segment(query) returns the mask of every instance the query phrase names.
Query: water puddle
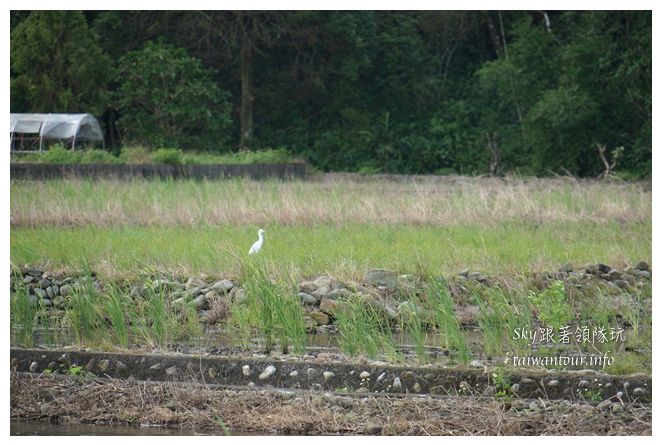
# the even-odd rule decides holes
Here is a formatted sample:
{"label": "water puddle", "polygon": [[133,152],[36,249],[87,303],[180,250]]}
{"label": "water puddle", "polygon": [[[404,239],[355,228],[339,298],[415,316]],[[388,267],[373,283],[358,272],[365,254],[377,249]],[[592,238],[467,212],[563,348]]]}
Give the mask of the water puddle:
{"label": "water puddle", "polygon": [[[185,429],[143,426],[115,425],[77,424],[54,424],[47,422],[15,420],[10,420],[10,435],[15,436],[185,436],[208,435],[224,435],[223,431],[215,431],[211,432],[192,429]],[[253,433],[238,431],[229,431],[227,435],[234,436],[247,436],[268,435],[265,433]]]}

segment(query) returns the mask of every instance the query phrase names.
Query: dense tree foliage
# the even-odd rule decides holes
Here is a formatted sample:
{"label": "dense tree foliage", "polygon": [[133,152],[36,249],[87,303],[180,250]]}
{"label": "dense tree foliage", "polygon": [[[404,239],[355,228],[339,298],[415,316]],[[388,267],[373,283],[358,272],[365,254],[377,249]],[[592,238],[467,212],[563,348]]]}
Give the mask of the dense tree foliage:
{"label": "dense tree foliage", "polygon": [[199,60],[189,57],[184,49],[160,43],[148,42],[142,50],[129,52],[119,60],[120,85],[118,91],[118,108],[124,112],[118,123],[127,143],[173,147],[196,147],[204,149],[212,149],[225,140],[224,129],[231,125],[229,94],[221,90],[212,79],[212,70],[205,68]]}
{"label": "dense tree foliage", "polygon": [[605,161],[638,176],[651,175],[651,101],[652,76],[651,12],[647,11],[587,11],[583,12],[505,11],[336,12],[328,11],[259,12],[202,11],[12,12],[11,111],[90,111],[104,115],[106,127],[117,126],[123,142],[224,152],[249,147],[285,147],[322,169],[414,173],[432,172],[553,174],[567,172],[583,176],[596,176],[605,170]]}

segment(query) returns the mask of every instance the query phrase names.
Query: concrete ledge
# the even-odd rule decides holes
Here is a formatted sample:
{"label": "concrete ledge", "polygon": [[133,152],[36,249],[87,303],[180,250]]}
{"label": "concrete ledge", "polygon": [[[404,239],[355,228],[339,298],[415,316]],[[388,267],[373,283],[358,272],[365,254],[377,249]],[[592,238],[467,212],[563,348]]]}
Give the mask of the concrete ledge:
{"label": "concrete ledge", "polygon": [[[12,348],[10,352],[12,371],[40,373],[47,369],[54,373],[67,373],[72,366],[76,365],[95,375],[113,378],[161,381],[189,381],[223,385],[248,385],[319,390],[340,390],[361,393],[405,393],[471,396],[490,395],[494,393],[494,370],[463,368],[375,365],[353,363],[319,362],[274,358],[203,356],[176,354],[172,355]],[[652,378],[644,374],[613,376],[587,371],[508,370],[509,392],[514,396],[523,398],[580,399],[589,392],[602,400],[616,396],[620,392],[622,401],[651,402]]]}
{"label": "concrete ledge", "polygon": [[302,179],[306,177],[306,163],[254,164],[221,164],[199,165],[169,165],[147,164],[142,165],[120,164],[51,164],[29,163],[12,163],[10,167],[10,179],[17,179],[38,180],[68,178],[89,178],[93,179],[104,178],[127,179],[137,178],[184,179],[213,179],[237,177],[247,177],[253,179],[262,179],[271,178],[288,179],[293,178]]}

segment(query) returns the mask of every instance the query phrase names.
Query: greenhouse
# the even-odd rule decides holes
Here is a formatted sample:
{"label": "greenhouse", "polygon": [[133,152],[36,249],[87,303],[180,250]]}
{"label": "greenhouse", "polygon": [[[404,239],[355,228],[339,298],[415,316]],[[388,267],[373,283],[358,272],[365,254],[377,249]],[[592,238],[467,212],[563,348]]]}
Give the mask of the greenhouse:
{"label": "greenhouse", "polygon": [[11,113],[10,118],[10,146],[12,152],[19,152],[42,151],[48,147],[45,143],[55,141],[60,142],[73,149],[83,144],[100,142],[104,146],[103,132],[97,119],[92,114],[17,114]]}

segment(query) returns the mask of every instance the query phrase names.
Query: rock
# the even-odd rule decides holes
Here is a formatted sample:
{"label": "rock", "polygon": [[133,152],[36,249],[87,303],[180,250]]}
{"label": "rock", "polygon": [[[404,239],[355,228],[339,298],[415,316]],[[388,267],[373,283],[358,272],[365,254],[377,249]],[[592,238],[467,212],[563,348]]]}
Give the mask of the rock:
{"label": "rock", "polygon": [[444,388],[441,386],[434,386],[429,389],[429,393],[432,395],[439,395],[444,393]]}
{"label": "rock", "polygon": [[322,298],[320,303],[319,310],[329,315],[334,316],[336,313],[339,305],[338,301],[331,299],[324,297],[326,298]]}
{"label": "rock", "polygon": [[396,377],[393,382],[392,387],[397,390],[401,389],[402,387],[401,381],[399,377]]}
{"label": "rock", "polygon": [[642,262],[638,262],[634,267],[634,270],[641,271],[645,271],[650,272],[651,270],[649,264],[645,261],[640,261]]}
{"label": "rock", "polygon": [[365,274],[364,279],[364,283],[374,286],[382,286],[388,288],[395,288],[398,279],[398,275],[395,271],[383,269],[376,269],[369,271]]}
{"label": "rock", "polygon": [[464,326],[468,326],[476,324],[477,319],[480,313],[480,307],[476,305],[469,305],[463,306],[455,305],[454,308],[455,315],[460,325]]}
{"label": "rock", "polygon": [[566,273],[568,273],[573,272],[574,268],[572,264],[571,263],[567,263],[565,264],[559,268],[559,272]]}
{"label": "rock", "polygon": [[520,386],[517,382],[510,387],[510,389],[511,393],[516,394],[518,394],[520,390]]}
{"label": "rock", "polygon": [[578,384],[579,387],[585,388],[589,387],[589,383],[590,384],[588,380],[580,380]]}
{"label": "rock", "polygon": [[55,295],[55,293],[52,286],[50,286],[46,288],[46,293],[47,295],[51,300],[54,299]]}
{"label": "rock", "polygon": [[188,280],[185,284],[185,289],[187,290],[191,290],[197,288],[203,289],[201,288],[205,287],[205,282],[200,279],[195,277],[192,277],[188,279]]}
{"label": "rock", "polygon": [[309,294],[315,291],[317,288],[312,281],[304,281],[299,284],[299,290],[302,292]]}
{"label": "rock", "polygon": [[597,409],[601,411],[611,411],[612,409],[613,404],[610,400],[606,400],[604,401],[603,401],[597,405]]}
{"label": "rock", "polygon": [[264,371],[259,375],[259,379],[262,380],[268,379],[270,377],[276,372],[276,367],[272,365],[267,366]]}
{"label": "rock", "polygon": [[177,407],[177,403],[176,401],[171,399],[166,404],[166,408],[172,411],[176,411]]}
{"label": "rock", "polygon": [[101,372],[105,372],[108,368],[110,364],[110,360],[106,359],[104,359],[99,361],[98,366],[101,371]]}
{"label": "rock", "polygon": [[29,367],[29,371],[35,373],[38,369],[39,366],[37,362],[35,361],[34,361],[30,363]]}
{"label": "rock", "polygon": [[312,295],[317,299],[321,299],[327,295],[331,290],[327,287],[320,287],[312,291]]}
{"label": "rock", "polygon": [[384,372],[378,376],[376,382],[376,383],[380,383],[386,376],[386,372]]}
{"label": "rock", "polygon": [[47,297],[46,291],[40,288],[34,288],[35,295],[40,299],[46,299]]}
{"label": "rock", "polygon": [[557,387],[559,385],[559,381],[555,379],[551,379],[547,384],[547,387]]}
{"label": "rock", "polygon": [[420,384],[417,382],[415,382],[413,386],[413,391],[416,393],[420,393],[422,389]]}
{"label": "rock", "polygon": [[45,298],[41,300],[41,304],[47,307],[49,307],[53,306],[53,303],[51,299]]}
{"label": "rock", "polygon": [[291,378],[295,378],[298,377],[298,372],[299,371],[295,370],[291,372],[290,371],[289,375]]}
{"label": "rock", "polygon": [[64,307],[66,302],[64,297],[61,296],[61,295],[57,295],[52,301],[54,306],[59,307],[57,308],[62,308]]}
{"label": "rock", "polygon": [[539,406],[537,402],[533,401],[528,406],[530,411],[534,412],[538,410],[539,408]]}
{"label": "rock", "polygon": [[607,275],[607,279],[613,281],[621,278],[623,275],[620,271],[613,269]]}
{"label": "rock", "polygon": [[72,293],[73,289],[71,286],[72,285],[64,284],[66,285],[62,285],[59,290],[61,296],[66,297],[70,295]]}
{"label": "rock", "polygon": [[459,276],[463,276],[461,277],[467,278],[468,274],[469,274],[470,270],[469,268],[465,268],[459,272]]}
{"label": "rock", "polygon": [[326,382],[334,377],[335,377],[335,373],[334,373],[330,371],[326,371],[322,373]]}
{"label": "rock", "polygon": [[23,278],[23,283],[26,284],[32,283],[34,280],[33,276],[27,275]]}
{"label": "rock", "polygon": [[217,291],[211,290],[204,294],[204,298],[207,300],[210,300],[215,298],[218,297]]}
{"label": "rock", "polygon": [[332,278],[328,276],[322,276],[313,281],[313,285],[318,288],[322,288],[325,287],[329,289],[329,291],[332,287],[333,283],[333,278]]}
{"label": "rock", "polygon": [[187,291],[187,294],[194,298],[202,294],[203,287],[196,287]]}
{"label": "rock", "polygon": [[193,302],[195,306],[198,310],[206,308],[207,304],[207,300],[204,295],[200,295],[194,299]]}
{"label": "rock", "polygon": [[373,435],[380,434],[382,431],[382,427],[381,425],[374,422],[368,422],[366,425],[365,429],[365,433],[369,435]]}
{"label": "rock", "polygon": [[368,371],[364,371],[358,376],[362,379],[366,379],[370,377],[370,373]]}
{"label": "rock", "polygon": [[87,363],[85,367],[86,371],[91,372],[92,372],[96,364],[96,360],[93,358],[87,362]]}
{"label": "rock", "polygon": [[51,284],[50,280],[46,279],[41,279],[37,282],[37,286],[42,289],[45,289],[51,285]]}
{"label": "rock", "polygon": [[167,367],[165,371],[167,376],[176,376],[178,372],[178,368],[176,366]]}
{"label": "rock", "polygon": [[225,293],[231,291],[235,284],[231,281],[226,279],[224,279],[214,283],[211,287],[212,290],[219,291]]}
{"label": "rock", "polygon": [[231,292],[230,294],[232,303],[237,303],[237,304],[241,303],[246,299],[245,290],[241,288],[237,287],[234,287]]}
{"label": "rock", "polygon": [[585,270],[587,274],[598,275],[600,272],[598,265],[588,264],[590,265],[586,265]]}
{"label": "rock", "polygon": [[613,284],[622,289],[626,289],[630,286],[629,285],[626,281],[622,280],[618,279],[620,280],[615,280],[614,279]]}
{"label": "rock", "polygon": [[330,318],[328,314],[321,311],[314,311],[309,314],[309,315],[315,322],[318,325],[328,325],[330,322]]}
{"label": "rock", "polygon": [[647,271],[644,271],[636,270],[634,273],[636,277],[645,279],[650,280],[651,280],[651,272]]}
{"label": "rock", "polygon": [[317,304],[318,300],[313,296],[312,295],[305,292],[300,292],[298,295],[303,305],[313,305]]}
{"label": "rock", "polygon": [[611,409],[612,413],[622,413],[624,410],[624,408],[622,404],[620,404],[616,403],[611,406]]}
{"label": "rock", "polygon": [[326,294],[325,297],[331,299],[335,300],[340,299],[345,299],[351,297],[353,293],[350,291],[344,288],[340,288],[333,290]]}
{"label": "rock", "polygon": [[612,269],[612,268],[607,265],[600,263],[596,265],[600,273],[608,274]]}
{"label": "rock", "polygon": [[28,294],[27,297],[28,300],[31,305],[38,305],[40,299],[39,298],[39,297],[33,294]]}
{"label": "rock", "polygon": [[484,366],[482,362],[478,360],[472,360],[469,364],[470,367],[477,368],[483,368]]}
{"label": "rock", "polygon": [[28,269],[26,273],[26,274],[38,279],[42,278],[44,271],[39,269]]}
{"label": "rock", "polygon": [[249,365],[246,365],[242,366],[242,371],[243,375],[248,376],[250,376],[250,367]]}
{"label": "rock", "polygon": [[638,387],[633,390],[633,395],[636,396],[642,396],[646,394],[646,393],[645,389],[641,388],[642,387]]}

